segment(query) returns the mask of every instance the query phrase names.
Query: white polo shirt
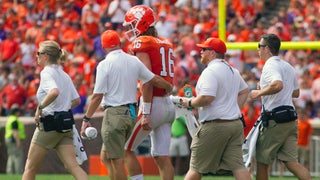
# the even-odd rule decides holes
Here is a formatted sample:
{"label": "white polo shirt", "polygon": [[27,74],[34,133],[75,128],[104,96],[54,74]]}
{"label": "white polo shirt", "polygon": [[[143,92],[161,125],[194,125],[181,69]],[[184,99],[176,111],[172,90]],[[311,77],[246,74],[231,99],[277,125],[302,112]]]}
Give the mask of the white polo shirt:
{"label": "white polo shirt", "polygon": [[260,87],[261,89],[265,89],[271,83],[276,80],[278,80],[282,81],[283,85],[283,89],[279,92],[275,94],[271,95],[262,96],[262,103],[264,106],[265,110],[270,111],[274,108],[279,106],[286,105],[293,106],[293,103],[292,94],[294,90],[299,89],[299,86],[298,81],[295,74],[294,68],[287,62],[283,60],[281,60],[279,56],[273,56],[267,60],[262,70],[262,72],[260,80]]}
{"label": "white polo shirt", "polygon": [[62,70],[61,66],[54,64],[56,65],[45,66],[43,70],[41,71],[40,76],[40,83],[39,87],[37,91],[37,98],[39,103],[43,101],[43,100],[50,90],[55,89],[53,88],[58,88],[59,92],[59,94],[57,98],[50,104],[44,108],[42,112],[45,116],[48,115],[53,115],[55,110],[56,111],[67,111],[71,109],[71,101],[79,97],[77,90],[76,90],[72,81],[68,74],[67,74]]}
{"label": "white polo shirt", "polygon": [[222,59],[215,59],[209,63],[207,67],[201,74],[197,83],[196,87],[196,91],[197,95],[202,95],[213,96],[215,97],[214,101],[210,104],[206,106],[199,108],[199,121],[202,122],[215,119],[230,119],[228,120],[239,118],[241,115],[240,109],[237,102],[238,92],[239,92],[247,88],[248,86],[242,78],[238,70],[229,66],[229,64]]}
{"label": "white polo shirt", "polygon": [[97,72],[95,85],[93,93],[96,94],[104,94],[104,97],[101,103],[101,107],[106,105],[111,106],[117,106],[132,103],[136,103],[136,96],[137,82],[139,79],[143,83],[150,81],[155,75],[136,57],[126,53],[121,50],[114,50],[107,54],[106,58],[98,64],[97,68]]}

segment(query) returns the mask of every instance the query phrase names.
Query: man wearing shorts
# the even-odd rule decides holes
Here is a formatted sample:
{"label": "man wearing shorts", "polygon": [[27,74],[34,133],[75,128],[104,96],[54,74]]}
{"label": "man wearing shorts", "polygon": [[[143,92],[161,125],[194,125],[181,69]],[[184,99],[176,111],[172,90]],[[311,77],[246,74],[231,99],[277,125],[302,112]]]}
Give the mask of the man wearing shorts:
{"label": "man wearing shorts", "polygon": [[299,88],[294,69],[290,64],[279,57],[279,51],[281,43],[279,37],[273,34],[266,34],[262,36],[258,46],[258,53],[261,60],[267,60],[262,70],[262,72],[259,85],[257,90],[252,90],[251,95],[253,99],[261,98],[263,107],[261,117],[263,126],[258,137],[256,147],[257,173],[257,180],[267,180],[269,175],[269,167],[275,159],[278,159],[284,163],[288,170],[301,180],[307,180],[312,179],[307,169],[298,163],[297,142],[297,127],[296,114],[293,103],[293,98],[299,97]]}
{"label": "man wearing shorts", "polygon": [[237,180],[247,180],[251,179],[250,175],[243,163],[242,153],[243,131],[243,125],[240,119],[241,115],[240,109],[244,104],[248,96],[249,90],[247,85],[241,76],[238,70],[230,66],[224,59],[224,55],[226,52],[226,46],[224,42],[216,38],[209,38],[202,44],[197,44],[198,47],[202,48],[201,53],[201,64],[208,65],[201,74],[196,86],[196,97],[192,98],[183,98],[182,105],[187,108],[198,108],[199,120],[201,124],[193,138],[191,144],[191,157],[189,170],[185,176],[185,180],[201,180],[202,174],[211,173],[217,174],[222,171],[231,171]]}
{"label": "man wearing shorts", "polygon": [[104,115],[101,130],[101,135],[103,142],[102,148],[100,154],[101,159],[105,166],[108,168],[111,179],[126,180],[127,178],[124,168],[124,146],[131,133],[136,121],[135,107],[136,105],[136,90],[138,79],[143,83],[149,82],[159,87],[164,88],[164,91],[172,92],[172,85],[159,76],[156,76],[135,57],[126,53],[121,49],[120,38],[116,31],[108,30],[101,34],[101,42],[103,47],[107,54],[104,60],[100,62],[97,68],[97,74],[92,98],[84,117],[81,130],[81,135],[85,137],[85,129],[90,126],[90,119],[100,104],[104,110]]}

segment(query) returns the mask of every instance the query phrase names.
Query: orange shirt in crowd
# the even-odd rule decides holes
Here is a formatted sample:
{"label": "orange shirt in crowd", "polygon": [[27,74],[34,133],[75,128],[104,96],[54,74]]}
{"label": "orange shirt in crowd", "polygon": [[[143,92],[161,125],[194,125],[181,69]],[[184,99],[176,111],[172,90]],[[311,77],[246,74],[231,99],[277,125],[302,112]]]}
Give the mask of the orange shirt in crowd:
{"label": "orange shirt in crowd", "polygon": [[298,123],[298,140],[297,142],[298,146],[308,146],[310,141],[310,138],[313,132],[312,126],[311,125],[308,119],[304,120],[300,120],[299,118]]}
{"label": "orange shirt in crowd", "polygon": [[2,104],[8,109],[10,109],[12,105],[16,103],[20,106],[22,106],[27,97],[27,91],[23,87],[19,85],[9,84],[3,90],[0,95],[0,104]]}
{"label": "orange shirt in crowd", "polygon": [[90,87],[91,87],[91,86],[94,81],[93,76],[94,78],[94,71],[96,67],[97,63],[97,61],[95,59],[91,58],[87,60],[86,60],[83,65],[84,73],[84,79],[86,83],[87,86]]}
{"label": "orange shirt in crowd", "polygon": [[1,55],[0,60],[7,60],[14,56],[15,53],[20,51],[19,45],[16,41],[7,39],[3,41],[2,42],[0,45],[0,53]]}

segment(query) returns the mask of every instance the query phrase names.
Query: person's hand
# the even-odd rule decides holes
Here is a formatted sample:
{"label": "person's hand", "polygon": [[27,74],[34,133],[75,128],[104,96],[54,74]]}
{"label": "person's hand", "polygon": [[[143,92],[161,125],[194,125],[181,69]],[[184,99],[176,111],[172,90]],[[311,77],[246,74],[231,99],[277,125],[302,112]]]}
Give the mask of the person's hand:
{"label": "person's hand", "polygon": [[189,106],[189,102],[191,99],[192,98],[188,98],[182,97],[182,102],[181,100],[182,103],[181,104],[184,108],[188,108]]}
{"label": "person's hand", "polygon": [[142,125],[143,130],[148,131],[152,130],[151,126],[150,125],[150,115],[148,114],[146,114],[142,116],[141,123],[141,127]]}
{"label": "person's hand", "polygon": [[171,94],[171,93],[173,89],[173,85],[171,85],[169,89],[168,87],[166,90],[166,94]]}
{"label": "person's hand", "polygon": [[40,118],[42,114],[42,109],[41,109],[37,107],[34,118],[36,126],[38,127],[40,123]]}
{"label": "person's hand", "polygon": [[88,127],[92,127],[91,123],[88,121],[82,121],[82,124],[80,133],[81,137],[87,138],[85,137],[87,137],[85,133],[86,128]]}
{"label": "person's hand", "polygon": [[260,97],[260,90],[252,90],[250,94],[250,96],[252,99],[256,99]]}

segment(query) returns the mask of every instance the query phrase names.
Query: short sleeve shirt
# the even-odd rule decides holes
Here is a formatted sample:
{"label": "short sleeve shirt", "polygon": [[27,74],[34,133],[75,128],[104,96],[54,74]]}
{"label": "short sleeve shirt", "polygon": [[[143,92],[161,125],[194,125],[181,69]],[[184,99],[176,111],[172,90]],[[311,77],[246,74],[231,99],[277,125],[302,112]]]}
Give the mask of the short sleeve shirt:
{"label": "short sleeve shirt", "polygon": [[49,114],[53,115],[54,111],[66,111],[70,110],[71,106],[72,100],[79,98],[79,94],[75,88],[73,83],[70,77],[62,70],[61,66],[55,65],[51,65],[49,66],[45,66],[45,68],[41,71],[40,78],[40,84],[37,92],[37,96],[38,102],[41,102],[49,92],[51,90],[58,87],[59,93],[58,97],[53,101],[53,102],[43,109],[43,114],[45,115],[49,115]]}
{"label": "short sleeve shirt", "polygon": [[196,91],[197,95],[213,96],[215,97],[214,101],[210,104],[199,108],[199,121],[202,122],[215,119],[235,119],[240,117],[241,115],[240,109],[237,102],[238,94],[241,91],[249,87],[245,82],[240,75],[239,71],[232,67],[225,61],[221,59],[215,59],[209,63],[207,68],[203,71],[199,78],[198,82],[196,86]]}
{"label": "short sleeve shirt", "polygon": [[265,110],[270,111],[274,108],[275,108],[279,106],[286,105],[293,106],[293,103],[292,94],[294,90],[299,89],[298,81],[296,77],[294,69],[289,63],[285,61],[280,59],[281,58],[277,56],[273,56],[267,60],[262,70],[262,74],[260,80],[260,85],[261,89],[265,89],[268,86],[274,81],[278,80],[282,82],[283,84],[283,89],[279,92],[275,94],[271,95],[262,96],[262,102],[264,106]]}
{"label": "short sleeve shirt", "polygon": [[150,81],[155,75],[147,68],[144,65],[137,57],[130,55],[126,53],[121,50],[115,50],[108,53],[105,59],[98,64],[97,69],[96,82],[93,93],[96,94],[104,94],[104,97],[101,103],[102,106],[108,105],[113,106],[117,106],[136,102],[136,95],[137,83],[139,79],[143,83]]}

